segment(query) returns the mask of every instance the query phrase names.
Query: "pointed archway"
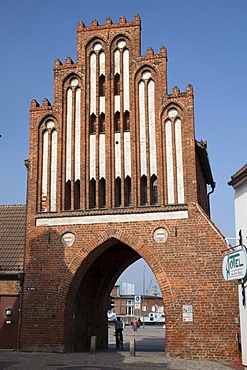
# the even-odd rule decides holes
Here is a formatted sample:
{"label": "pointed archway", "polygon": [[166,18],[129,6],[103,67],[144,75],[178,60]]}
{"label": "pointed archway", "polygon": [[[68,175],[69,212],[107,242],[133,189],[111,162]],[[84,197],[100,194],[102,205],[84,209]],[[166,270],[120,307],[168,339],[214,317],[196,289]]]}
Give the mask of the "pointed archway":
{"label": "pointed archway", "polygon": [[[154,257],[151,249],[143,245],[135,238],[119,230],[108,231],[109,232],[100,234],[91,241],[91,245],[83,247],[71,263],[71,267],[75,272],[72,281],[69,282],[65,280],[60,284],[65,285],[70,284],[67,295],[65,313],[65,348],[69,351],[83,351],[89,349],[91,336],[97,336],[97,348],[107,349],[108,345],[108,327],[107,312],[109,304],[109,296],[117,279],[127,267],[140,258],[143,257],[151,267],[156,266],[154,273],[159,277],[159,263]],[[158,283],[164,286],[164,282],[160,281]]]}

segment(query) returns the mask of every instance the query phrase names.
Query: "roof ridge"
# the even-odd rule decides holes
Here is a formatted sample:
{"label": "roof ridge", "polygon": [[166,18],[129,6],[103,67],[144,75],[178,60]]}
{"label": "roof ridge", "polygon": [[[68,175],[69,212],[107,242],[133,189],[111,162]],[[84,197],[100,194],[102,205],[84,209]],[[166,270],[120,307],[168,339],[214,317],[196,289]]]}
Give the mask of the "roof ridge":
{"label": "roof ridge", "polygon": [[0,205],[0,207],[26,207],[26,204],[9,204],[7,205]]}

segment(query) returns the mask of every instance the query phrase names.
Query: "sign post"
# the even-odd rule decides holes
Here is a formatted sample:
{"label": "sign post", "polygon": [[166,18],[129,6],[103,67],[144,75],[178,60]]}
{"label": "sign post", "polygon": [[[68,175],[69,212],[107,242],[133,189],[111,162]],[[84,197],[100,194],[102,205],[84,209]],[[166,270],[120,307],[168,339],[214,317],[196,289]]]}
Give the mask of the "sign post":
{"label": "sign post", "polygon": [[230,281],[243,279],[246,277],[247,271],[247,253],[245,247],[241,246],[238,246],[240,247],[233,252],[226,254],[223,259],[222,266],[222,271],[223,277],[225,281]]}
{"label": "sign post", "polygon": [[141,296],[135,296],[135,304],[134,308],[137,310],[140,310],[141,306]]}
{"label": "sign post", "polygon": [[244,284],[246,280],[247,274],[247,250],[245,246],[243,245],[239,245],[234,252],[229,253],[224,256],[222,263],[222,272],[224,280],[227,281],[239,280],[241,284],[242,288],[242,303],[244,307],[246,303],[245,289]]}

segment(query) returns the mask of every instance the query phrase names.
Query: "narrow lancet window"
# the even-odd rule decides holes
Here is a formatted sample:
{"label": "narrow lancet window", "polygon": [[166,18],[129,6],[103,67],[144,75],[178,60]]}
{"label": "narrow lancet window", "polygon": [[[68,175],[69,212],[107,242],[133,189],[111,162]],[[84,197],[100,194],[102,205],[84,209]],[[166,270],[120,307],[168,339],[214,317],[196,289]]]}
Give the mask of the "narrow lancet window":
{"label": "narrow lancet window", "polygon": [[99,117],[99,133],[105,133],[105,114],[103,113],[101,113]]}
{"label": "narrow lancet window", "polygon": [[71,182],[69,179],[66,183],[65,188],[65,210],[70,210],[71,208]]}
{"label": "narrow lancet window", "polygon": [[80,209],[80,181],[79,179],[75,182],[74,187],[74,209]]}
{"label": "narrow lancet window", "polygon": [[131,204],[131,179],[128,175],[125,179],[125,206],[130,206]]}
{"label": "narrow lancet window", "polygon": [[91,179],[89,185],[89,207],[91,208],[95,208],[96,206],[96,183],[95,179]]}
{"label": "narrow lancet window", "polygon": [[120,95],[120,76],[117,72],[117,74],[115,74],[114,79],[114,95]]}
{"label": "narrow lancet window", "polygon": [[130,123],[129,112],[127,111],[124,112],[123,121],[124,127],[124,131],[129,131],[130,129]]}
{"label": "narrow lancet window", "polygon": [[105,96],[105,76],[103,75],[102,74],[99,78],[99,96],[101,97]]}
{"label": "narrow lancet window", "polygon": [[105,179],[103,178],[101,178],[99,182],[99,206],[100,208],[104,208],[106,204],[106,198],[105,183]]}
{"label": "narrow lancet window", "polygon": [[156,204],[158,203],[158,199],[157,182],[157,177],[154,175],[152,175],[150,182],[151,200],[151,204],[155,205]]}
{"label": "narrow lancet window", "polygon": [[120,132],[120,113],[118,112],[117,111],[114,115],[114,128],[115,132]]}
{"label": "narrow lancet window", "polygon": [[96,133],[96,117],[94,113],[92,115],[91,113],[90,120],[90,134]]}
{"label": "narrow lancet window", "polygon": [[121,205],[121,180],[118,176],[115,180],[115,205],[116,207],[120,207]]}
{"label": "narrow lancet window", "polygon": [[146,205],[147,203],[147,178],[144,174],[141,178],[141,205]]}

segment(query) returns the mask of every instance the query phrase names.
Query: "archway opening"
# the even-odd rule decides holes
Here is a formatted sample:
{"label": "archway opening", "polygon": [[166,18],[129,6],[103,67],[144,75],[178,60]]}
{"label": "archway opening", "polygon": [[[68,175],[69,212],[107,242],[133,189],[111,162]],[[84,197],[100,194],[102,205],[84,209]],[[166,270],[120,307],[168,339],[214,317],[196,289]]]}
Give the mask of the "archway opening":
{"label": "archway opening", "polygon": [[[76,352],[89,350],[90,346],[91,336],[97,336],[97,349],[107,349],[109,345],[108,336],[108,330],[111,325],[108,314],[110,307],[109,308],[110,297],[114,289],[114,286],[123,272],[131,265],[142,257],[136,251],[124,243],[114,238],[111,238],[89,253],[78,269],[71,284],[66,304],[65,327],[65,338],[67,350]],[[128,321],[126,318],[126,324],[130,324],[131,319],[130,315]],[[134,311],[132,317],[138,312]],[[126,311],[124,317],[128,316]],[[126,303],[125,310],[127,309],[127,301]],[[137,315],[142,317],[144,315]]]}
{"label": "archway opening", "polygon": [[71,284],[66,304],[66,347],[74,351],[87,351],[90,346],[90,340],[92,336],[97,336],[97,348],[108,349],[108,320],[107,313],[109,306],[109,298],[115,282],[124,270],[132,263],[140,258],[140,255],[134,250],[125,244],[113,238],[111,238],[92,251],[83,261],[76,273]]}

